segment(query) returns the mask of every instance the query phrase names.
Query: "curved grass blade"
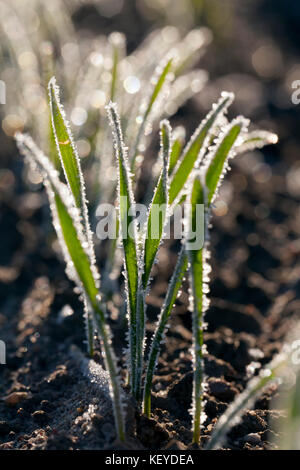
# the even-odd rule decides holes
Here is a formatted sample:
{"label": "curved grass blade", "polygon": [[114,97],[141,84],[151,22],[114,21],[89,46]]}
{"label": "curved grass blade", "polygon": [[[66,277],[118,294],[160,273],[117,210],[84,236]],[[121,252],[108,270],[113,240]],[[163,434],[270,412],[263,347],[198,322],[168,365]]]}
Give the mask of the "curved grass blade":
{"label": "curved grass blade", "polygon": [[232,93],[223,92],[220,99],[217,104],[214,105],[211,111],[205,119],[195,131],[185,148],[182,156],[174,170],[170,185],[169,196],[170,205],[174,205],[177,201],[181,199],[182,191],[193,169],[199,165],[205,153],[210,142],[211,134],[213,134],[215,125],[218,124],[219,119],[222,117],[232,102],[234,97]]}
{"label": "curved grass blade", "polygon": [[[125,270],[126,290],[128,306],[130,339],[130,379],[132,390],[135,391],[136,381],[137,341],[138,303],[138,294],[139,276],[135,221],[133,217],[129,215],[129,208],[134,205],[131,176],[128,164],[127,155],[127,150],[124,145],[122,132],[116,104],[108,103],[107,110],[113,133],[115,155],[118,163],[118,175],[119,217],[120,229],[124,252],[125,260]],[[128,230],[131,226],[133,233]]]}
{"label": "curved grass blade", "polygon": [[256,130],[246,134],[243,138],[242,143],[238,146],[237,151],[238,154],[257,149],[260,149],[267,145],[276,144],[278,141],[278,137],[276,134],[266,131],[260,130]]}
{"label": "curved grass blade", "polygon": [[123,406],[116,362],[111,345],[109,328],[106,324],[104,311],[100,304],[98,279],[95,275],[95,267],[91,267],[89,253],[86,249],[86,240],[84,235],[79,212],[74,203],[74,198],[66,186],[59,181],[56,171],[48,159],[36,146],[30,137],[17,134],[16,139],[21,153],[28,157],[41,172],[43,176],[50,203],[54,226],[64,254],[67,266],[67,272],[70,278],[75,281],[85,298],[85,302],[93,312],[93,319],[98,330],[103,347],[105,363],[110,375],[110,386],[116,422],[116,428],[118,436],[121,440],[125,439]]}
{"label": "curved grass blade", "polygon": [[209,442],[205,450],[213,450],[221,447],[225,440],[227,434],[231,428],[239,423],[242,415],[246,410],[252,408],[257,398],[264,388],[264,387],[277,379],[277,376],[282,368],[286,365],[287,358],[285,354],[279,354],[266,366],[261,370],[258,376],[251,379],[246,388],[241,394],[239,394],[232,404],[230,404],[226,411],[219,419],[213,431]]}
{"label": "curved grass blade", "polygon": [[148,364],[146,374],[143,403],[143,411],[149,418],[151,413],[151,387],[159,353],[161,348],[161,344],[165,336],[166,328],[168,320],[180,289],[187,269],[187,259],[184,246],[182,246],[172,278],[171,278],[165,300],[162,308],[160,314],[152,341],[151,348],[149,355]]}
{"label": "curved grass blade", "polygon": [[162,121],[160,126],[161,138],[161,151],[163,159],[163,166],[159,180],[150,206],[147,224],[147,228],[144,249],[144,271],[142,277],[142,282],[144,290],[146,290],[148,283],[152,267],[162,238],[168,207],[168,174],[172,136],[171,135],[171,127],[167,120]]}
{"label": "curved grass blade", "polygon": [[284,415],[279,418],[275,415],[271,420],[270,424],[270,428],[273,432],[270,436],[270,440],[276,449],[283,450],[300,450],[300,436],[299,432],[300,428],[300,363],[299,359],[300,345],[300,322],[296,320],[291,326],[285,342],[282,347],[282,351],[287,355],[287,361],[279,375],[279,383],[280,387],[272,400],[272,409],[284,411]]}
{"label": "curved grass blade", "polygon": [[84,191],[84,186],[78,153],[77,153],[69,125],[66,120],[65,113],[59,99],[59,89],[56,83],[55,77],[52,77],[49,82],[48,88],[49,92],[50,106],[53,132],[55,139],[57,149],[65,175],[66,180],[74,197],[77,208],[81,208],[85,202],[83,199]]}
{"label": "curved grass blade", "polygon": [[[59,98],[59,89],[56,83],[55,77],[52,77],[49,82],[48,89],[49,93],[52,131],[50,135],[50,154],[53,160],[54,144],[53,139],[54,138],[58,155],[69,187],[72,193],[77,207],[80,211],[83,221],[86,240],[88,247],[91,265],[95,265],[95,259],[94,248],[92,240],[92,234],[90,229],[86,199],[85,186],[78,153],[74,142],[70,127],[66,119],[64,110]],[[90,353],[94,349],[89,339],[93,338],[92,321],[88,313],[87,330],[87,334]],[[54,165],[57,165],[56,160]]]}
{"label": "curved grass blade", "polygon": [[234,156],[234,153],[239,142],[238,138],[242,132],[246,132],[249,121],[242,117],[238,117],[225,127],[225,128],[214,147],[211,151],[204,166],[203,171],[205,174],[205,185],[207,189],[207,204],[210,205],[214,198],[223,177],[227,170],[229,158]]}
{"label": "curved grass blade", "polygon": [[76,205],[80,210],[83,220],[84,228],[90,252],[91,262],[94,263],[94,252],[91,232],[89,223],[85,185],[79,157],[69,124],[65,116],[64,110],[59,98],[59,89],[56,83],[55,77],[52,77],[48,86],[49,93],[52,128],[57,150],[65,176],[67,182],[73,195]]}
{"label": "curved grass blade", "polygon": [[144,133],[148,118],[153,107],[158,97],[162,90],[172,66],[173,58],[164,59],[163,64],[158,67],[155,73],[154,79],[150,82],[155,82],[153,90],[145,107],[145,110],[141,119],[141,122],[133,148],[133,153],[131,159],[131,169],[133,170],[135,167],[135,162],[139,149],[140,142]]}
{"label": "curved grass blade", "polygon": [[276,408],[279,404],[279,409],[283,409],[287,412],[285,418],[280,420],[279,427],[277,420],[274,423],[275,430],[280,433],[280,438],[275,440],[275,444],[279,445],[279,450],[300,450],[300,439],[299,435],[300,423],[300,368],[295,368],[295,364],[292,364],[293,368],[290,367],[288,371],[285,371],[284,377],[289,372],[289,377],[293,377],[294,382],[292,386],[281,400],[277,399]]}

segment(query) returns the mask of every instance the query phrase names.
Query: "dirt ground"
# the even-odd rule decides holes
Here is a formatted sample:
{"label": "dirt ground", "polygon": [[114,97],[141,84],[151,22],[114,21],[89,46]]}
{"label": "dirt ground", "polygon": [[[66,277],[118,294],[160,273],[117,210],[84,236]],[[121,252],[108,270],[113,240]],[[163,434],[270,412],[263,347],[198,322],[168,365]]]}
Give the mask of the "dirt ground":
{"label": "dirt ground", "polygon": [[[208,352],[205,362],[207,386],[205,411],[207,415],[200,447],[204,445],[216,421],[230,403],[243,389],[252,373],[272,358],[280,350],[285,337],[299,316],[300,300],[300,235],[299,118],[299,108],[290,104],[290,99],[283,87],[288,72],[299,59],[299,32],[295,19],[300,13],[296,2],[283,2],[291,7],[284,9],[282,1],[268,1],[257,1],[254,6],[240,7],[234,2],[233,29],[218,36],[201,63],[210,73],[211,81],[206,91],[179,112],[174,122],[183,122],[191,131],[206,111],[221,89],[238,91],[233,113],[243,113],[257,124],[279,133],[280,143],[263,151],[237,157],[226,179],[214,212],[211,234],[212,263],[211,306],[206,315],[208,326],[205,336]],[[88,371],[88,362],[85,357],[82,306],[64,272],[63,263],[58,260],[51,246],[55,238],[49,230],[50,221],[46,198],[43,192],[32,193],[22,180],[23,163],[13,144],[1,131],[0,211],[0,318],[1,338],[7,343],[7,365],[1,365],[0,386],[0,449],[93,449],[116,448],[111,409],[105,376],[99,378],[101,359],[99,352],[95,355],[92,373]],[[172,314],[170,327],[154,381],[153,412],[150,420],[140,415],[133,400],[128,399],[127,412],[128,449],[191,449],[191,418],[189,413],[192,385],[191,360],[191,315],[189,309],[186,285]],[[273,385],[256,402],[253,410],[247,412],[240,423],[229,434],[226,449],[273,449],[270,419],[277,420],[284,412],[272,408],[271,398],[279,392]],[[149,317],[148,334],[150,338],[176,258],[175,247],[163,245],[160,255],[162,262],[154,278],[153,289],[149,297]],[[271,41],[281,52],[280,69],[272,75],[262,77],[255,73],[251,64],[251,55],[260,41]],[[120,358],[124,345],[124,321],[120,318],[111,320],[116,350]],[[126,21],[119,15],[107,24],[98,17],[94,28],[126,29]],[[75,17],[79,29],[88,23],[88,14],[85,10]],[[131,34],[131,42],[140,41],[143,28]],[[74,314],[68,314],[65,305],[71,305]],[[238,92],[248,90],[249,94]]]}

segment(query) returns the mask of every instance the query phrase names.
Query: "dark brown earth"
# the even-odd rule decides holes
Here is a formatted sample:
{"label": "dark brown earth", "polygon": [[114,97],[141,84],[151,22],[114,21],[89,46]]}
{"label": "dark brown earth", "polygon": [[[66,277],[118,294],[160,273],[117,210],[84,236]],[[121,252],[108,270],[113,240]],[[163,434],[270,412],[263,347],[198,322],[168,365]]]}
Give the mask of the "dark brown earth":
{"label": "dark brown earth", "polygon": [[[1,338],[7,343],[7,365],[1,365],[0,388],[0,449],[91,449],[116,448],[110,402],[104,391],[89,382],[81,367],[84,351],[84,332],[81,305],[64,273],[63,264],[57,258],[51,246],[54,240],[45,195],[41,192],[33,193],[21,182],[22,162],[12,143],[1,134],[0,212],[1,226],[0,241],[0,318]],[[265,365],[281,348],[285,337],[299,316],[300,294],[300,214],[299,209],[300,185],[292,181],[290,173],[299,169],[299,110],[295,108],[286,110],[276,105],[271,89],[275,92],[284,78],[284,69],[277,79],[261,79],[262,94],[256,107],[252,110],[237,100],[234,111],[244,113],[258,123],[266,123],[280,134],[281,142],[276,148],[266,148],[263,153],[238,157],[226,179],[221,196],[226,205],[216,207],[211,234],[212,259],[211,306],[206,316],[208,327],[205,337],[208,353],[205,362],[208,385],[205,410],[207,414],[201,445],[205,444],[214,424],[230,402],[242,391],[249,378],[249,365]],[[140,415],[133,400],[128,401],[128,438],[126,449],[190,449],[191,435],[191,419],[189,413],[192,383],[191,366],[191,316],[189,310],[186,285],[171,318],[171,323],[154,382],[153,411],[151,421]],[[262,19],[257,8],[244,15],[235,14],[235,35],[239,35],[241,49],[232,47],[234,35],[223,45],[225,52],[214,62],[209,54],[203,61],[212,74],[211,88],[218,93],[221,79],[230,72],[244,72],[246,82],[251,79],[245,43],[250,46],[262,33],[273,39],[283,52],[288,51],[290,65],[299,58],[292,20],[286,19],[291,35],[286,35],[281,1],[273,2],[274,11]],[[231,431],[226,445],[227,449],[271,449],[269,419],[278,419],[283,413],[272,408],[271,398],[277,394],[277,389],[272,385]],[[149,299],[149,337],[158,313],[176,258],[175,247],[162,246],[160,256],[162,261],[154,280],[153,289]],[[200,96],[198,104],[188,103],[176,118],[191,129],[196,125],[200,112],[206,112],[205,98]],[[111,321],[115,337],[115,347],[120,358],[124,345],[124,321],[120,318]],[[61,312],[64,305],[70,305],[75,313],[65,318]],[[280,33],[275,38],[277,13],[282,17]],[[270,2],[258,2],[260,8],[267,7]],[[210,52],[220,51],[219,41]],[[101,356],[97,351],[94,360],[101,363]],[[111,29],[118,29],[118,24],[113,24]]]}

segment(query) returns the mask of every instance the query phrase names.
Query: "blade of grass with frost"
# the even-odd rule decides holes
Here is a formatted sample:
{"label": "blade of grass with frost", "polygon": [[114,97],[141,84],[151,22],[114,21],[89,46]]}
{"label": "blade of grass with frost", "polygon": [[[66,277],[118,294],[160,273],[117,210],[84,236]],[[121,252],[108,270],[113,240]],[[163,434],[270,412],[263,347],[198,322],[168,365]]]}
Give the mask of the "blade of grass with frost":
{"label": "blade of grass with frost", "polygon": [[[88,217],[88,211],[86,202],[85,187],[79,157],[71,132],[69,125],[66,119],[64,110],[59,98],[59,91],[54,76],[49,82],[48,89],[49,93],[51,117],[52,129],[53,135],[50,135],[51,156],[53,151],[53,136],[55,141],[57,151],[65,176],[67,182],[73,195],[76,205],[80,211],[83,219],[86,242],[88,246],[91,263],[94,266],[94,250]],[[93,337],[93,331],[88,331],[88,339]],[[88,327],[92,326],[91,317],[88,320]],[[90,352],[94,349],[88,341]]]}
{"label": "blade of grass with frost", "polygon": [[75,200],[76,206],[83,211],[83,208],[86,204],[84,183],[79,158],[71,132],[69,125],[66,119],[64,110],[59,98],[59,89],[53,76],[48,85],[53,134],[55,139],[57,150],[65,174],[66,180],[71,190]]}
{"label": "blade of grass with frost", "polygon": [[143,404],[143,411],[149,418],[151,414],[151,390],[153,379],[158,357],[160,352],[162,342],[165,336],[165,332],[168,320],[180,289],[187,269],[187,259],[184,246],[182,246],[172,278],[171,278],[166,296],[159,318],[152,341],[149,356],[145,382]]}
{"label": "blade of grass with frost", "polygon": [[[144,249],[144,270],[142,278],[144,291],[146,290],[148,283],[152,267],[162,238],[168,207],[168,172],[172,137],[171,134],[171,127],[167,120],[162,121],[160,126],[161,140],[161,149],[163,160],[163,166],[156,190],[155,190],[149,212],[147,224],[147,230]],[[162,206],[162,213],[157,214],[157,209]]]}
{"label": "blade of grass with frost", "polygon": [[279,444],[279,450],[300,450],[300,438],[299,434],[300,424],[300,371],[299,369],[292,372],[294,380],[293,386],[287,393],[287,397],[280,402],[281,408],[285,410],[287,415],[283,420],[282,419],[279,428],[276,422],[276,431],[280,431],[280,439],[275,443]]}
{"label": "blade of grass with frost", "polygon": [[237,149],[237,153],[241,153],[254,150],[256,149],[260,149],[267,145],[276,144],[278,141],[278,137],[276,134],[266,131],[260,130],[256,130],[246,134]]}
{"label": "blade of grass with frost", "polygon": [[[204,365],[203,364],[203,333],[204,315],[208,305],[208,301],[206,297],[208,277],[207,278],[208,270],[207,262],[208,256],[208,233],[206,215],[204,228],[205,238],[204,246],[199,249],[191,249],[187,251],[190,265],[189,273],[191,290],[191,309],[193,313],[193,352],[194,370],[192,411],[193,417],[193,442],[199,443],[201,428],[201,423],[203,419],[202,412]],[[230,123],[226,128],[208,157],[206,164],[201,172],[201,180],[199,174],[196,174],[192,186],[189,203],[190,211],[188,219],[189,234],[197,233],[199,229],[197,226],[197,205],[204,204],[206,212],[215,195],[223,175],[226,170],[228,159],[240,134],[246,127],[246,121],[242,118],[237,118]]]}
{"label": "blade of grass with frost", "polygon": [[223,176],[227,170],[228,164],[228,159],[233,156],[237,146],[238,146],[238,138],[242,132],[246,132],[249,121],[242,117],[238,117],[227,125],[213,148],[207,158],[207,161],[204,166],[203,170],[205,173],[205,183],[207,190],[207,200],[208,206],[213,201]]}
{"label": "blade of grass with frost", "polygon": [[222,96],[216,105],[214,105],[211,111],[205,119],[195,131],[193,135],[183,151],[183,154],[173,172],[169,192],[169,201],[170,205],[175,204],[176,200],[180,199],[181,193],[192,171],[200,162],[206,151],[210,141],[210,137],[213,132],[215,126],[220,118],[226,111],[232,102],[234,97],[235,96],[231,93],[222,92]]}
{"label": "blade of grass with frost", "polygon": [[18,134],[16,138],[20,151],[35,164],[42,174],[44,179],[44,183],[48,194],[54,224],[63,252],[67,266],[67,274],[77,285],[80,290],[85,297],[85,304],[88,303],[93,313],[93,318],[101,340],[103,348],[105,363],[110,376],[110,384],[118,437],[123,441],[125,437],[124,424],[124,416],[121,392],[118,376],[118,370],[116,365],[116,361],[111,345],[110,332],[106,323],[105,314],[100,304],[98,279],[95,275],[95,267],[91,266],[89,255],[85,248],[86,247],[85,238],[79,212],[75,206],[73,197],[66,186],[59,181],[56,171],[49,160],[36,146],[30,137]]}
{"label": "blade of grass with frost", "polygon": [[[198,444],[200,439],[201,424],[204,416],[203,411],[203,398],[204,366],[203,359],[204,355],[203,346],[204,322],[204,315],[208,305],[208,301],[205,294],[207,291],[206,284],[208,280],[206,270],[206,266],[208,255],[207,245],[208,241],[207,221],[205,216],[204,226],[200,229],[204,231],[205,237],[203,237],[204,245],[196,249],[187,249],[187,254],[189,262],[190,299],[193,322],[193,388],[192,405],[193,429],[193,442]],[[189,212],[187,216],[188,230],[188,239],[190,243],[191,234],[199,233],[197,210],[198,205],[203,205],[207,208],[206,193],[206,189],[202,182],[198,173],[196,173],[191,188],[189,199]]]}
{"label": "blade of grass with frost", "polygon": [[133,153],[131,159],[131,169],[133,170],[135,166],[135,162],[139,149],[139,145],[145,129],[149,115],[166,81],[166,79],[171,69],[173,61],[173,58],[169,58],[163,67],[161,73],[153,79],[155,80],[155,85],[148,101],[144,112],[142,118],[134,145],[133,149]]}
{"label": "blade of grass with frost", "polygon": [[138,295],[138,309],[139,315],[137,333],[137,363],[136,384],[135,395],[138,400],[141,398],[141,389],[143,366],[143,359],[145,336],[145,295],[147,288],[152,267],[162,238],[168,207],[168,171],[171,143],[171,128],[169,122],[165,120],[160,123],[161,150],[163,162],[163,166],[157,187],[154,193],[148,216],[143,255],[143,272]]}
{"label": "blade of grass with frost", "polygon": [[242,414],[248,409],[252,408],[256,400],[264,388],[264,387],[277,379],[281,369],[286,365],[287,359],[287,355],[283,353],[278,355],[266,366],[261,370],[258,376],[251,379],[246,388],[229,406],[223,415],[219,419],[213,431],[209,442],[205,450],[213,450],[222,447],[223,444],[230,429],[240,422]]}
{"label": "blade of grass with frost", "polygon": [[272,400],[272,409],[284,411],[284,415],[278,419],[278,416],[271,417],[270,428],[273,432],[270,436],[270,440],[277,450],[300,450],[300,363],[299,359],[300,343],[300,326],[299,322],[294,322],[289,329],[287,337],[282,347],[282,351],[287,355],[287,361],[279,375],[279,383],[280,387]]}
{"label": "blade of grass with frost", "polygon": [[129,226],[134,227],[134,218],[128,214],[128,209],[134,205],[134,198],[132,188],[131,176],[128,164],[127,155],[127,150],[124,145],[122,132],[116,104],[110,103],[107,107],[108,117],[113,130],[114,148],[119,170],[118,180],[119,212],[119,220],[125,260],[125,278],[127,286],[126,293],[128,297],[129,323],[130,347],[130,381],[133,393],[134,392],[136,383],[137,339],[137,330],[138,290],[139,278],[137,247],[135,238],[136,234],[132,237],[128,230]]}

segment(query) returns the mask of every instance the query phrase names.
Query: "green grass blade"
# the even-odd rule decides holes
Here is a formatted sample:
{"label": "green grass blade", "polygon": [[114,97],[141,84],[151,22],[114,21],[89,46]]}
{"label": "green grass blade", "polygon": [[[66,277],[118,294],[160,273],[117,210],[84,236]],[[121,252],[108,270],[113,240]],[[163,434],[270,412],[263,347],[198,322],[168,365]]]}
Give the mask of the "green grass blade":
{"label": "green grass blade", "polygon": [[[280,420],[280,423],[278,427],[278,420],[274,421],[274,425],[276,432],[279,432],[280,438],[275,440],[275,444],[279,445],[279,450],[300,450],[300,439],[299,435],[300,423],[300,376],[299,363],[297,369],[294,364],[289,364],[289,370],[285,370],[285,374],[283,376],[283,380],[289,372],[289,377],[293,377],[294,381],[293,385],[289,389],[280,400],[277,399],[275,403],[277,409],[284,409],[286,413],[285,418]],[[298,355],[297,350],[296,353]]]}
{"label": "green grass blade", "polygon": [[154,105],[163,88],[167,78],[171,70],[173,59],[172,57],[170,58],[164,59],[163,64],[158,67],[152,80],[151,79],[151,84],[154,80],[155,84],[151,93],[145,108],[137,135],[133,148],[133,153],[131,159],[131,169],[133,170],[135,167],[135,161],[139,150],[139,146],[146,127],[147,121]]}
{"label": "green grass blade", "polygon": [[184,150],[182,156],[174,170],[170,184],[169,197],[170,206],[174,204],[180,199],[181,199],[182,191],[193,169],[198,166],[204,155],[210,142],[210,138],[215,126],[220,118],[225,112],[233,100],[233,94],[224,92],[223,91],[222,96],[217,104],[213,106],[211,111],[206,118],[195,131],[193,135]]}
{"label": "green grass blade", "polygon": [[[74,198],[75,203],[81,214],[84,226],[84,234],[88,247],[90,262],[93,267],[95,263],[94,247],[92,239],[92,234],[90,229],[86,199],[85,186],[78,153],[76,148],[70,128],[65,116],[64,110],[59,98],[59,90],[54,77],[49,82],[48,88],[50,103],[51,124],[52,128],[50,132],[50,154],[52,160],[57,168],[57,161],[53,154],[55,150],[53,145],[56,145],[56,151],[65,175],[66,180]],[[88,314],[87,329],[88,342],[90,345],[90,352],[93,349],[90,342],[93,337],[92,324],[89,312]]]}
{"label": "green grass blade", "polygon": [[161,122],[160,130],[161,134],[161,151],[163,159],[163,167],[161,173],[150,207],[147,224],[147,229],[144,250],[144,270],[142,280],[144,290],[146,290],[148,283],[152,267],[162,238],[168,207],[168,173],[171,145],[171,128],[168,121],[165,120]]}
{"label": "green grass blade", "polygon": [[[207,241],[196,249],[187,249],[189,264],[190,294],[191,307],[193,322],[193,368],[194,372],[193,389],[192,409],[193,423],[193,442],[199,443],[200,435],[202,412],[204,373],[203,352],[204,316],[205,312],[208,306],[208,301],[206,297],[207,288],[206,269],[208,254]],[[197,205],[202,205],[206,206],[206,199],[205,188],[200,178],[199,174],[196,174],[192,186],[189,198],[188,231],[188,241],[191,242],[191,234],[197,233],[199,221],[197,217]],[[207,234],[207,220],[205,220],[205,226],[200,228]]]}
{"label": "green grass blade", "polygon": [[[138,259],[134,218],[128,214],[129,208],[134,205],[131,176],[129,169],[127,157],[127,151],[124,145],[122,132],[116,104],[110,103],[107,107],[108,115],[113,132],[114,146],[119,172],[118,190],[119,202],[119,219],[121,236],[124,250],[125,263],[126,289],[128,303],[129,317],[130,343],[130,376],[132,390],[135,390],[136,378],[137,333],[138,282],[139,273],[138,264]],[[133,237],[129,230],[129,226],[133,227]]]}
{"label": "green grass blade", "polygon": [[220,183],[224,174],[226,173],[228,165],[228,159],[234,155],[233,150],[238,144],[238,138],[242,132],[245,132],[249,122],[242,117],[238,117],[232,121],[229,125],[226,126],[223,132],[218,139],[218,141],[208,157],[204,167],[205,177],[205,182],[207,189],[207,198],[208,206],[213,201]]}
{"label": "green grass blade", "polygon": [[63,252],[67,266],[67,273],[70,278],[75,281],[80,290],[85,297],[85,301],[93,313],[93,319],[98,329],[103,346],[104,358],[110,377],[110,388],[115,412],[117,434],[121,441],[125,439],[123,406],[115,357],[111,346],[110,333],[105,321],[105,314],[100,304],[99,291],[99,284],[95,266],[91,266],[89,253],[86,249],[86,240],[81,222],[80,211],[74,206],[74,199],[66,185],[59,181],[57,172],[52,165],[50,161],[36,146],[30,137],[17,134],[16,138],[20,151],[39,169],[43,176],[46,189],[48,194],[53,221]]}
{"label": "green grass blade", "polygon": [[179,291],[181,287],[187,268],[187,258],[184,246],[183,246],[180,251],[174,272],[169,284],[168,289],[164,303],[160,313],[159,319],[157,323],[150,350],[146,374],[143,403],[143,411],[149,418],[151,413],[151,390],[153,377],[161,347],[161,344],[165,336],[166,326]]}
{"label": "green grass blade", "polygon": [[77,207],[81,208],[83,204],[83,179],[80,167],[79,157],[72,136],[69,125],[66,120],[64,111],[59,98],[59,91],[54,76],[49,82],[49,93],[53,132],[55,139],[57,149],[65,175],[66,180],[72,192]]}
{"label": "green grass blade", "polygon": [[[208,300],[206,296],[208,289],[207,285],[209,268],[207,261],[209,256],[208,247],[208,224],[207,217],[205,217],[204,231],[205,237],[204,245],[198,248],[187,249],[190,266],[189,272],[191,295],[191,309],[193,313],[193,349],[194,353],[193,360],[194,377],[193,384],[193,402],[192,406],[193,422],[193,442],[199,443],[201,428],[204,374],[203,357],[203,335],[204,315],[208,305]],[[238,138],[241,132],[245,132],[248,122],[243,118],[237,118],[227,125],[213,148],[210,152],[200,174],[196,172],[192,185],[189,197],[188,232],[188,239],[190,240],[192,234],[199,233],[197,214],[197,206],[202,204],[207,212],[212,201],[215,196],[223,176],[227,169],[229,156],[233,156],[233,149],[238,142]]]}

